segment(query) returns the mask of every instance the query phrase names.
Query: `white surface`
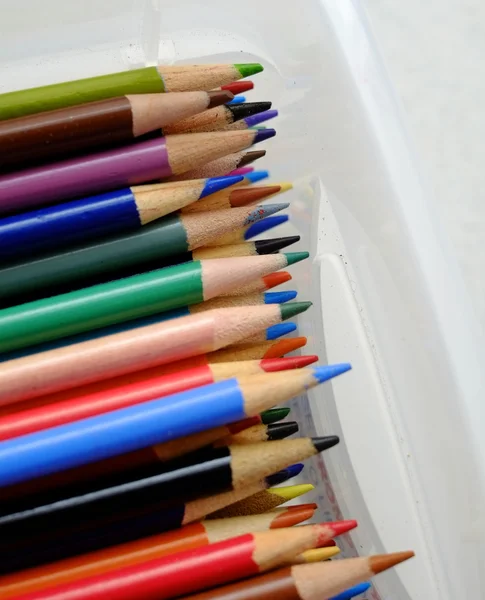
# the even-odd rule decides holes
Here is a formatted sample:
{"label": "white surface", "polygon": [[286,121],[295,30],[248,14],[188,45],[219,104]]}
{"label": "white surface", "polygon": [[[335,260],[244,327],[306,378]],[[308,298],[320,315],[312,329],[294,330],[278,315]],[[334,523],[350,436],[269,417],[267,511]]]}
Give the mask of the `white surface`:
{"label": "white surface", "polygon": [[385,600],[449,600],[485,597],[480,591],[480,524],[485,463],[483,412],[482,363],[475,337],[476,325],[467,307],[453,259],[444,242],[401,126],[392,94],[358,11],[350,0],[305,0],[304,4],[288,0],[246,0],[244,12],[234,17],[233,6],[225,0],[212,0],[209,6],[194,0],[104,0],[85,0],[80,11],[78,3],[53,0],[2,1],[2,46],[0,50],[0,88],[4,91],[21,86],[28,79],[33,85],[138,66],[156,61],[264,61],[266,71],[257,78],[257,96],[271,98],[281,111],[277,138],[268,143],[268,160],[260,165],[271,169],[275,179],[297,179],[302,183],[292,195],[291,222],[315,258],[292,269],[302,297],[312,298],[315,307],[300,319],[301,333],[309,337],[308,353],[319,353],[322,361],[353,361],[355,371],[310,395],[314,424],[305,416],[306,431],[342,433],[342,443],[307,470],[330,509],[326,516],[359,517],[359,528],[351,540],[361,554],[415,548],[418,558],[377,579],[376,586]]}
{"label": "white surface", "polygon": [[422,162],[424,174],[431,186],[445,226],[456,251],[464,277],[482,328],[485,324],[485,34],[485,3],[480,0],[363,0],[391,79],[404,108],[407,125]]}

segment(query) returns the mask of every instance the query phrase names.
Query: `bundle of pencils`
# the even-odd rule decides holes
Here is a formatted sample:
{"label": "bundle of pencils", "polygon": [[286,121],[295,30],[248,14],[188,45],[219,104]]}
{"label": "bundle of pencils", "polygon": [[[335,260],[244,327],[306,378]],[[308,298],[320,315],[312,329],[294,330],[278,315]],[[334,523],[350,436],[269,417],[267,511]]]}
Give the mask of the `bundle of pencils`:
{"label": "bundle of pencils", "polygon": [[296,526],[314,517],[317,504],[280,506],[314,489],[308,482],[287,482],[303,473],[305,459],[338,451],[339,437],[328,431],[318,437],[297,437],[299,423],[285,420],[290,410],[280,405],[350,370],[349,363],[316,366],[317,355],[286,355],[307,345],[294,320],[312,306],[293,289],[275,289],[293,278],[286,268],[303,268],[309,252],[285,250],[301,241],[299,236],[253,238],[288,222],[287,203],[267,199],[292,190],[291,182],[264,182],[270,173],[247,166],[266,153],[251,146],[275,136],[275,130],[255,126],[279,115],[269,101],[233,102],[235,95],[253,89],[252,81],[238,81],[263,70],[258,63],[152,67],[0,94],[0,597],[27,600],[160,600],[184,596],[196,599],[253,600],[282,596],[289,599],[352,598],[369,587],[366,579],[411,557],[409,552],[329,562],[340,550],[334,539],[358,526],[354,519]]}

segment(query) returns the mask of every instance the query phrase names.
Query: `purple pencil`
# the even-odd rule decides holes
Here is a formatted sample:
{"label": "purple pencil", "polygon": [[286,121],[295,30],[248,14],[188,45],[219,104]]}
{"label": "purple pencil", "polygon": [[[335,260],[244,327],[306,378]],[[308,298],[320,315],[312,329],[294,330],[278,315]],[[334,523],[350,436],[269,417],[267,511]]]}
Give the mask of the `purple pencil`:
{"label": "purple pencil", "polygon": [[101,152],[63,161],[45,166],[32,168],[0,176],[0,213],[11,213],[76,197],[165,178],[198,168],[202,165],[231,153],[237,152],[275,135],[275,131],[271,129],[261,130],[228,131],[167,136],[131,144],[120,148]]}

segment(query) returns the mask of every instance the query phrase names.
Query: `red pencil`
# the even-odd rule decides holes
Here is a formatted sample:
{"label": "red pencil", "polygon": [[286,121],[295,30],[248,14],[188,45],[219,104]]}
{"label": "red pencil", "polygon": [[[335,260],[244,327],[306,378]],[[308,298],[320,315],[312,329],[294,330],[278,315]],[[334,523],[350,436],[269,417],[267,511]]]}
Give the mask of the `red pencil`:
{"label": "red pencil", "polygon": [[[15,405],[17,411],[0,417],[0,440],[4,440],[83,419],[96,415],[123,408],[149,400],[166,396],[233,377],[244,375],[250,376],[264,372],[270,372],[302,367],[309,364],[307,357],[291,357],[215,364],[204,364],[183,370],[177,369],[177,363],[171,364],[169,368],[159,367],[120,378],[120,382],[116,385],[116,380],[106,381],[45,396],[33,402]],[[26,404],[32,405],[26,409]]]}
{"label": "red pencil", "polygon": [[173,555],[126,567],[66,584],[19,596],[16,600],[104,600],[111,598],[118,600],[164,600],[258,574],[287,563],[305,550],[317,547],[332,537],[345,533],[357,525],[354,520],[276,530],[239,536],[200,548],[187,550]]}

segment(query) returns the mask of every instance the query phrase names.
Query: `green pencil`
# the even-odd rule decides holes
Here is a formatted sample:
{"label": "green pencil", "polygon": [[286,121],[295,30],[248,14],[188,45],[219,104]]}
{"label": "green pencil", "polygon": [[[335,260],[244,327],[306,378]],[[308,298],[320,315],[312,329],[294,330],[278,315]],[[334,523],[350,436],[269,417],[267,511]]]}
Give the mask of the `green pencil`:
{"label": "green pencil", "polygon": [[263,67],[255,62],[247,64],[217,64],[153,66],[78,80],[70,81],[6,93],[0,95],[0,120],[23,116],[125,95],[162,92],[191,91],[207,91],[262,71]]}
{"label": "green pencil", "polygon": [[146,270],[144,264],[152,269],[166,266],[166,258],[188,252],[208,244],[223,234],[255,222],[286,208],[288,203],[230,209],[187,214],[173,213],[141,229],[94,241],[78,248],[57,252],[35,260],[18,263],[0,269],[0,309],[116,279],[119,273],[123,276]]}
{"label": "green pencil", "polygon": [[308,252],[291,253],[246,257],[236,257],[189,262],[94,286],[80,290],[0,310],[0,352],[6,352],[53,340],[181,307],[205,301],[308,257]]}

